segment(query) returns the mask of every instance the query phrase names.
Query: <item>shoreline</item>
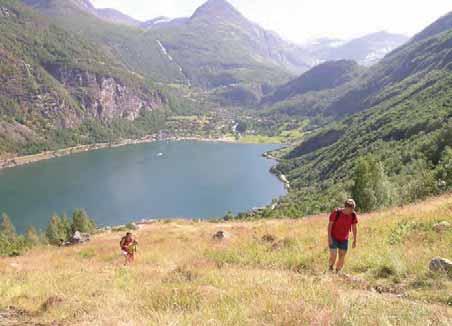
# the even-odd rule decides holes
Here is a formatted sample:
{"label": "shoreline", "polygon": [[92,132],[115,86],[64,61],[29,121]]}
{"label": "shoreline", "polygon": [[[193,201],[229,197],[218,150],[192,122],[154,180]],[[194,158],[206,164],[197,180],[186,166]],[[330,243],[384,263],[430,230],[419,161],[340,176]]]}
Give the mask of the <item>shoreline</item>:
{"label": "shoreline", "polygon": [[[272,168],[270,172],[276,176],[284,185],[287,191],[289,191],[291,184],[290,186],[290,182],[287,177],[287,176],[280,172],[275,169]],[[268,152],[267,152],[262,155],[267,159],[274,160],[274,161],[279,162],[279,159]]]}
{"label": "shoreline", "polygon": [[0,170],[22,166],[38,162],[85,152],[89,152],[109,148],[116,148],[129,145],[151,143],[161,141],[194,141],[211,142],[234,143],[240,143],[236,139],[228,137],[217,138],[213,138],[194,136],[179,137],[175,136],[167,137],[160,137],[156,134],[152,134],[138,139],[126,139],[112,143],[97,143],[64,148],[56,150],[43,152],[35,154],[20,156],[13,156],[9,158],[0,159]]}

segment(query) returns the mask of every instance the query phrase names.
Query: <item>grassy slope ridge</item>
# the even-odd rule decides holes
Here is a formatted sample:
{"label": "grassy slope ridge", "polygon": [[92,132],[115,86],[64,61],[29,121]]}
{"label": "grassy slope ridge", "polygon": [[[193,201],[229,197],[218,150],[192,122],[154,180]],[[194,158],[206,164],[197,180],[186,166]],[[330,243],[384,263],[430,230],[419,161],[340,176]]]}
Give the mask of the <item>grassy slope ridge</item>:
{"label": "grassy slope ridge", "polygon": [[[148,225],[136,232],[140,244],[136,264],[130,268],[123,268],[118,246],[121,233],[100,233],[88,244],[68,248],[38,247],[22,257],[0,259],[0,315],[23,324],[27,321],[68,325],[145,325],[310,325],[314,324],[363,325],[395,324],[400,325],[449,325],[452,321],[452,280],[444,274],[433,274],[427,269],[430,259],[437,256],[451,257],[452,229],[440,232],[435,231],[433,225],[441,221],[452,223],[452,195],[446,195],[413,205],[360,216],[358,248],[350,251],[344,277],[325,274],[327,252],[326,243],[326,228],[327,218],[323,215],[299,220],[264,220],[252,222],[202,223],[180,221]],[[222,242],[212,241],[212,235],[219,230],[224,230],[231,236]]]}

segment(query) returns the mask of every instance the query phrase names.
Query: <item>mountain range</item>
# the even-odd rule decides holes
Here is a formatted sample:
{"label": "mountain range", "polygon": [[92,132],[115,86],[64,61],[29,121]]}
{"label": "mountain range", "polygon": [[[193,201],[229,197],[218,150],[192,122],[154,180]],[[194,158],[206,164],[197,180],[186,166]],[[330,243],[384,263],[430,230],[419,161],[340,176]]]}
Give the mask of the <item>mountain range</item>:
{"label": "mountain range", "polygon": [[[73,32],[82,32],[86,36],[105,43],[121,56],[122,60],[137,72],[145,75],[157,81],[172,82],[184,82],[207,88],[240,84],[261,84],[269,79],[280,82],[289,80],[291,76],[304,72],[318,63],[327,60],[350,59],[368,63],[376,61],[385,53],[406,41],[404,37],[387,33],[379,33],[346,43],[337,51],[333,51],[327,47],[313,49],[288,42],[275,33],[267,30],[250,21],[225,0],[209,0],[195,11],[191,17],[172,19],[161,17],[141,23],[116,11],[94,8],[88,0],[24,0],[25,3],[39,10]],[[107,27],[92,16],[117,25]],[[133,26],[139,30],[124,31],[124,25]]]}
{"label": "mountain range", "polygon": [[288,42],[275,33],[267,30],[250,21],[225,0],[209,0],[197,9],[191,17],[171,19],[160,17],[144,22],[139,22],[116,11],[112,10],[94,8],[89,0],[23,0],[22,2],[39,11],[60,27],[85,39],[102,46],[104,50],[122,62],[126,68],[146,78],[165,85],[176,84],[185,87],[194,87],[212,93],[211,99],[221,105],[236,106],[248,106],[257,104],[266,93],[275,85],[287,82],[299,74],[326,60],[339,59],[358,59],[366,60],[371,57],[375,61],[382,57],[385,52],[407,40],[387,33],[379,33],[379,37],[371,36],[343,44],[339,53],[323,46],[311,48]]}
{"label": "mountain range", "polygon": [[380,31],[375,33],[369,34],[352,40],[346,41],[335,39],[319,39],[309,44],[305,45],[305,49],[314,57],[321,61],[332,61],[340,59],[346,59],[355,61],[361,65],[368,66],[375,64],[387,54],[396,48],[407,42],[409,39],[407,36]]}

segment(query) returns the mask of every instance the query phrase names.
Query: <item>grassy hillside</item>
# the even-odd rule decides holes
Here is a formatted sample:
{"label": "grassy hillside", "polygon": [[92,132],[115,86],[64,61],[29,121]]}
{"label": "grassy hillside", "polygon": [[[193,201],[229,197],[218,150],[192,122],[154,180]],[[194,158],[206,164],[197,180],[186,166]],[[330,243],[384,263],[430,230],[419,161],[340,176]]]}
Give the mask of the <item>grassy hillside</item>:
{"label": "grassy hillside", "polygon": [[[121,233],[99,233],[90,243],[69,248],[37,247],[22,257],[0,259],[0,322],[22,325],[26,323],[69,325],[325,325],[450,325],[452,321],[452,280],[444,273],[434,274],[427,269],[430,259],[437,256],[451,257],[452,229],[435,231],[434,224],[441,221],[452,223],[452,196],[448,195],[413,205],[360,216],[358,248],[350,251],[344,277],[326,273],[326,216],[322,215],[300,220],[265,220],[253,222],[201,223],[179,221],[149,225],[136,232],[140,245],[135,266],[123,268],[118,246]],[[222,241],[212,240],[212,235],[219,230],[224,230],[228,236]]]}

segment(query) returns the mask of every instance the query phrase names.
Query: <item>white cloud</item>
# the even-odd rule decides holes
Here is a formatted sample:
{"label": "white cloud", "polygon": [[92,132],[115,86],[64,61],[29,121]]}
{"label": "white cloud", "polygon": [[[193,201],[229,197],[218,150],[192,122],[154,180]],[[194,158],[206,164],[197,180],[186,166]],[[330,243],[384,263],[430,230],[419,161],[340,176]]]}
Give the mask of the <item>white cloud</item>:
{"label": "white cloud", "polygon": [[[318,37],[331,37],[348,38],[382,30],[409,35],[413,35],[441,16],[452,10],[451,0],[378,0],[277,0],[230,0],[230,2],[246,16],[266,28],[276,31],[282,36],[293,41],[299,42]],[[159,16],[168,16],[173,17],[188,16],[205,1],[202,0],[91,0],[96,7],[112,7],[141,20],[145,20]]]}

